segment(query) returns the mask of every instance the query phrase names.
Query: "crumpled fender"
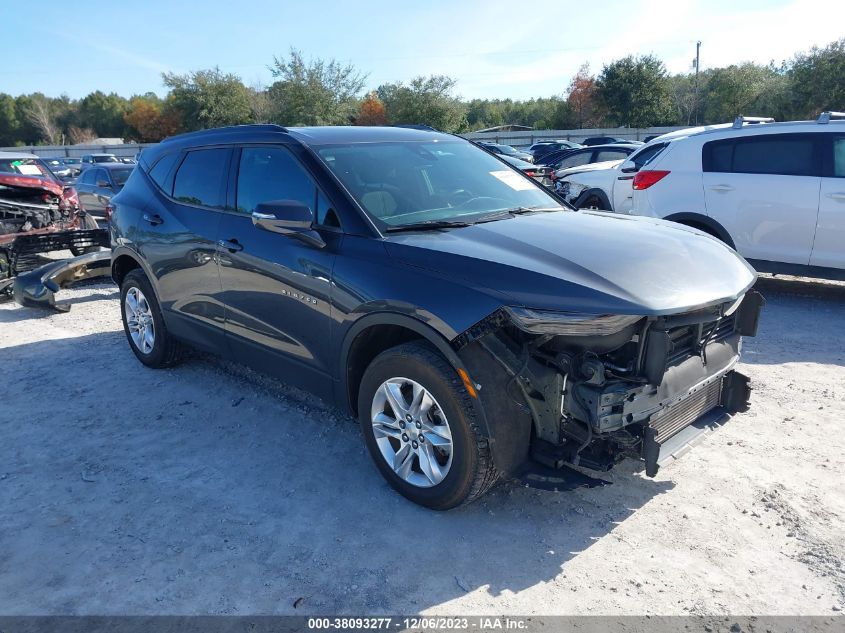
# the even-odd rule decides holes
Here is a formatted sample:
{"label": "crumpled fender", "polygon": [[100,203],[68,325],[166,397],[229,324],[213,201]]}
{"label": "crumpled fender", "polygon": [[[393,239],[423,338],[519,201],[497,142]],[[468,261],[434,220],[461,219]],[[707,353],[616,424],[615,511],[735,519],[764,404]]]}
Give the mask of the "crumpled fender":
{"label": "crumpled fender", "polygon": [[111,273],[111,251],[104,250],[50,263],[28,272],[20,274],[14,279],[13,294],[15,301],[22,306],[43,308],[66,312],[70,310],[70,306],[57,306],[55,302],[55,294],[59,289],[67,287],[79,281],[102,276],[107,278]]}

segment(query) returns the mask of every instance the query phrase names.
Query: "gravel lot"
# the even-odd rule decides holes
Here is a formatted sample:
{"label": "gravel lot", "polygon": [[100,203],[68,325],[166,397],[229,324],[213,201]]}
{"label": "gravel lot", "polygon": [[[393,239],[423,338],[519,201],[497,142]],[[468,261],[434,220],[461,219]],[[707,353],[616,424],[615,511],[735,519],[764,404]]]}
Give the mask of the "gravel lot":
{"label": "gravel lot", "polygon": [[845,336],[845,284],[766,278],[758,284],[768,300],[758,338],[746,341],[743,369],[754,379],[753,406],[650,481],[633,462],[612,473],[613,485],[564,493],[541,492],[506,483],[476,505],[439,514],[411,505],[387,487],[366,455],[356,424],[308,396],[237,366],[200,355],[169,371],[145,370],[131,354],[121,329],[116,288],[103,283],[62,292],[73,311],[59,314],[0,303],[0,614],[309,614],[313,613],[572,614],[830,614],[845,607]]}

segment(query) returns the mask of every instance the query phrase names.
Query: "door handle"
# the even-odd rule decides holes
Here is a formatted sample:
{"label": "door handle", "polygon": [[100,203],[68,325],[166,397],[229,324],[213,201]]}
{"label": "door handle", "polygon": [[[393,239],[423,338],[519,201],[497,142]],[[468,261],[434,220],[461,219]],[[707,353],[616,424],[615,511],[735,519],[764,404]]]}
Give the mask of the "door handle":
{"label": "door handle", "polygon": [[730,185],[722,184],[717,185],[713,185],[709,187],[712,190],[720,192],[724,192],[733,191],[734,187]]}
{"label": "door handle", "polygon": [[845,201],[845,192],[835,192],[831,193],[827,193],[827,197],[839,201]]}
{"label": "door handle", "polygon": [[232,239],[228,240],[218,240],[217,245],[234,253],[243,250],[243,245],[239,243],[237,239]]}
{"label": "door handle", "polygon": [[164,221],[160,215],[156,214],[152,215],[145,213],[142,217],[144,221],[145,221],[154,226],[161,225]]}

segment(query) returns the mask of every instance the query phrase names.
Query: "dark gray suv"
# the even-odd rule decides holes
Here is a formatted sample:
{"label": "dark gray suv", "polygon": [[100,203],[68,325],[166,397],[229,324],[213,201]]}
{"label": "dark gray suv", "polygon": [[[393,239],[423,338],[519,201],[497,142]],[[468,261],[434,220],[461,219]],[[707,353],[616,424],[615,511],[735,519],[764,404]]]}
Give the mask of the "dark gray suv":
{"label": "dark gray suv", "polygon": [[762,299],[751,289],[756,273],[729,247],[694,229],[656,220],[573,211],[527,176],[463,139],[431,131],[384,127],[294,128],[255,124],[176,136],[146,150],[122,191],[112,201],[113,278],[121,287],[121,310],[129,346],[140,361],[151,368],[175,364],[185,344],[231,357],[321,396],[356,415],[374,461],[388,482],[405,497],[431,508],[447,509],[477,498],[502,478],[520,475],[536,483],[556,481],[570,464],[603,471],[625,457],[644,459],[649,476],[724,414],[745,408],[748,398],[747,380],[735,371],[742,335],[754,335]]}

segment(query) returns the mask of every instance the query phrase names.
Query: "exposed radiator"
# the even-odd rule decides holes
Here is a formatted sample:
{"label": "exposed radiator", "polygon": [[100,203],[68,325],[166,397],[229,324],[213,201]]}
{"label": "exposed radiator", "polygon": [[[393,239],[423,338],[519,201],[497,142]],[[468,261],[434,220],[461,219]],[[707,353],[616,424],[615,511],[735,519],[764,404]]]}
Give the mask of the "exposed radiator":
{"label": "exposed radiator", "polygon": [[721,399],[722,379],[714,382],[650,419],[649,426],[656,431],[655,441],[661,443],[674,435],[704,414],[719,405]]}

